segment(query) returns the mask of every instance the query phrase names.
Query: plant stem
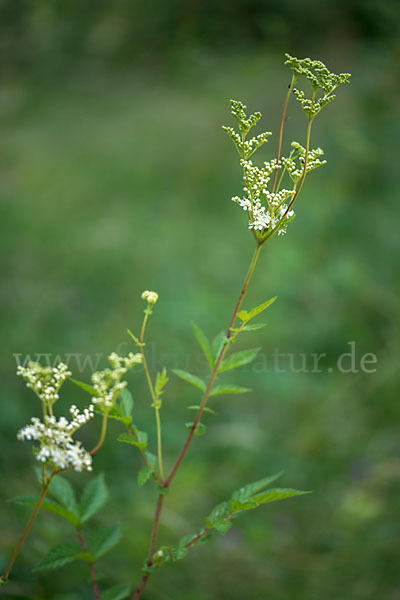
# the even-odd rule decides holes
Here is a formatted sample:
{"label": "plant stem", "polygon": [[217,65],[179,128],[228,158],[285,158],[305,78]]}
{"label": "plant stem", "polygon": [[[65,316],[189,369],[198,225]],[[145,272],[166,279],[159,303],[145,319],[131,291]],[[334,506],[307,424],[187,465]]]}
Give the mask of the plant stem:
{"label": "plant stem", "polygon": [[[312,118],[309,118],[307,130],[306,143],[306,149],[303,168],[302,175],[295,193],[292,198],[285,212],[279,222],[279,225],[284,221],[288,213],[299,194],[301,190],[306,176],[309,151],[312,121]],[[269,239],[279,230],[279,226],[272,230],[261,242],[261,245],[265,243]]]}
{"label": "plant stem", "polygon": [[40,509],[42,503],[45,497],[50,486],[52,480],[56,473],[57,472],[53,472],[49,477],[49,478],[46,482],[42,484],[42,489],[39,497],[34,507],[33,511],[29,520],[16,546],[4,571],[0,579],[6,580],[13,565],[29,532],[35,520]]}
{"label": "plant stem", "polygon": [[155,413],[157,433],[157,445],[158,467],[161,482],[164,481],[162,449],[161,425],[159,412],[158,399],[155,393],[150,374],[147,363],[146,357],[144,351],[144,334],[147,321],[151,310],[149,305],[145,311],[145,315],[142,326],[139,342],[139,346],[146,377],[153,402]]}
{"label": "plant stem", "polygon": [[293,75],[285,100],[282,112],[280,124],[278,143],[276,159],[276,165],[271,191],[274,192],[275,188],[278,170],[278,163],[280,156],[283,135],[283,131],[285,119],[287,108],[291,93],[293,89],[296,79],[297,78]]}
{"label": "plant stem", "polygon": [[96,453],[100,448],[103,444],[106,436],[107,429],[108,415],[107,413],[103,413],[102,424],[100,436],[98,441],[94,448],[88,454],[92,455]]}
{"label": "plant stem", "polygon": [[[164,498],[165,498],[164,494],[160,494],[158,500],[156,507],[154,518],[150,544],[149,551],[147,559],[147,566],[150,567],[152,566],[152,561],[156,546],[160,521],[161,514],[163,506]],[[141,596],[146,586],[152,572],[146,572],[143,576],[139,585],[134,594],[132,600],[138,600]]]}
{"label": "plant stem", "polygon": [[[235,321],[241,306],[256,265],[261,249],[261,244],[258,244],[255,250],[252,258],[235,307],[226,332],[226,338],[219,352],[206,389],[194,421],[183,447],[163,485],[164,488],[169,488],[170,484],[186,454],[193,439],[195,432],[205,408],[214,384],[220,366],[229,344],[232,333],[231,329]],[[163,505],[164,499],[164,495],[160,495],[158,501],[155,512],[151,537],[150,549],[147,562],[147,566],[152,566],[152,558],[155,550]],[[143,576],[141,581],[132,599],[133,600],[139,600],[144,590],[151,575],[151,572],[147,572]]]}
{"label": "plant stem", "polygon": [[[88,563],[91,578],[93,583],[93,587],[95,598],[96,600],[100,600],[100,594],[97,581],[97,577],[94,568],[93,563]],[[82,534],[81,530],[77,527],[76,529],[80,544],[84,552],[88,552],[88,549]]]}
{"label": "plant stem", "polygon": [[232,333],[231,329],[236,319],[237,314],[239,311],[250,281],[260,253],[261,245],[257,245],[251,261],[233,313],[226,332],[226,339],[222,346],[217,358],[201,403],[187,438],[183,447],[165,482],[165,487],[169,486],[179,467],[193,439],[196,430],[209,398],[213,386],[218,373],[219,368],[227,349]]}

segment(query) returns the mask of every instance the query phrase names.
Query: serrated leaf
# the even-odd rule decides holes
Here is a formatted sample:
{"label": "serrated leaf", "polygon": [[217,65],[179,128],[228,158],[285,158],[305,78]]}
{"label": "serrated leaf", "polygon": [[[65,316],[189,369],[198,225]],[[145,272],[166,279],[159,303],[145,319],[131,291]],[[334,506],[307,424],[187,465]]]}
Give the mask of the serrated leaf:
{"label": "serrated leaf", "polygon": [[120,524],[114,524],[116,525],[101,528],[94,531],[89,537],[87,541],[88,550],[96,559],[103,555],[115,545],[120,539]]}
{"label": "serrated leaf", "polygon": [[231,512],[229,504],[226,500],[213,508],[212,512],[210,514],[207,518],[207,521],[213,525],[217,522],[222,520],[223,518],[228,516]]}
{"label": "serrated leaf", "polygon": [[84,523],[94,515],[101,507],[107,499],[108,493],[103,474],[101,474],[90,481],[85,487],[82,496],[79,508],[80,519],[80,523]]}
{"label": "serrated leaf", "polygon": [[138,472],[137,479],[139,487],[142,487],[151,477],[154,471],[155,470],[151,467],[145,466]]}
{"label": "serrated leaf", "polygon": [[241,512],[239,511],[246,510],[256,508],[259,506],[258,502],[250,498],[242,501],[238,500],[233,500],[229,501],[229,503],[232,513]]}
{"label": "serrated leaf", "polygon": [[83,554],[80,546],[72,543],[66,543],[62,544],[59,544],[50,549],[46,555],[32,571],[37,571],[47,569],[54,569],[63,566],[80,558]]}
{"label": "serrated leaf", "polygon": [[49,489],[49,493],[53,496],[67,509],[77,516],[78,516],[78,506],[73,488],[68,480],[58,475],[52,481]]}
{"label": "serrated leaf", "polygon": [[304,495],[312,492],[286,488],[275,488],[251,497],[259,504],[263,504],[276,501],[295,496]]}
{"label": "serrated leaf", "polygon": [[191,324],[196,338],[206,357],[211,368],[211,370],[214,366],[214,362],[211,345],[207,337],[201,329],[193,321]]}
{"label": "serrated leaf", "polygon": [[116,585],[101,593],[101,600],[122,600],[129,596],[131,592],[131,586],[126,584],[120,584]]}
{"label": "serrated leaf", "polygon": [[93,396],[98,397],[98,394],[96,390],[93,386],[72,378],[69,378],[69,382],[70,381],[88,393]]}
{"label": "serrated leaf", "polygon": [[226,359],[222,361],[221,366],[220,364],[219,372],[223,372],[232,369],[248,364],[254,360],[261,348],[253,348],[255,349],[244,350],[233,354]]}
{"label": "serrated leaf", "polygon": [[256,307],[249,311],[245,310],[241,310],[237,315],[237,316],[241,321],[246,322],[253,318],[262,312],[275,302],[276,298],[278,297],[275,297]]}
{"label": "serrated leaf", "polygon": [[[199,436],[204,434],[206,430],[206,426],[202,423],[200,421],[197,425],[194,435],[195,435]],[[185,425],[188,430],[191,430],[193,426],[194,422],[186,422]]]}
{"label": "serrated leaf", "polygon": [[251,389],[243,387],[232,385],[226,384],[228,385],[219,385],[214,388],[213,389],[210,394],[210,396],[212,396],[224,394],[236,394],[249,392],[252,390]]}
{"label": "serrated leaf", "polygon": [[231,501],[244,501],[254,494],[255,494],[274,481],[282,475],[282,471],[278,473],[273,475],[251,483],[244,486],[238,490],[232,493]]}
{"label": "serrated leaf", "polygon": [[188,551],[186,548],[178,546],[178,547],[173,550],[175,550],[173,553],[173,561],[175,562],[179,560],[182,560],[186,556]]}
{"label": "serrated leaf", "polygon": [[203,380],[198,377],[180,369],[173,369],[173,373],[182,379],[196,387],[200,389],[204,392],[206,389],[206,385]]}
{"label": "serrated leaf", "polygon": [[[206,406],[202,409],[206,412],[210,413],[214,415],[217,414],[216,411],[215,411],[207,406]],[[200,407],[200,405],[193,405],[186,407],[191,410],[198,410]]]}
{"label": "serrated leaf", "polygon": [[133,437],[127,433],[123,433],[118,436],[117,441],[127,443],[137,447],[140,449],[145,449],[148,444],[147,440],[148,438],[147,433],[142,431],[137,430],[137,434],[136,437]]}
{"label": "serrated leaf", "polygon": [[218,521],[213,523],[213,527],[219,534],[223,535],[229,530],[232,525],[232,522],[228,519],[223,519],[225,520]]}

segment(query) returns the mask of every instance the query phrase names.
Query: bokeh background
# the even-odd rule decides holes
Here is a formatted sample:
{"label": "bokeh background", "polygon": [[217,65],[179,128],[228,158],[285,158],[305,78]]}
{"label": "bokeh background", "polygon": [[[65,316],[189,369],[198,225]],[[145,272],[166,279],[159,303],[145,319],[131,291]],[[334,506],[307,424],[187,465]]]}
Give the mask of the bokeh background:
{"label": "bokeh background", "polygon": [[[107,354],[115,348],[128,352],[126,327],[137,330],[143,313],[141,290],[154,288],[161,295],[148,330],[153,369],[162,364],[203,372],[189,322],[194,320],[212,337],[226,325],[253,248],[243,213],[229,199],[241,191],[240,170],[234,149],[220,125],[232,124],[228,100],[235,97],[263,114],[262,126],[276,135],[258,156],[265,161],[274,155],[281,108],[289,79],[283,52],[322,59],[334,70],[352,72],[352,85],[338,90],[338,99],[325,109],[314,125],[313,146],[323,146],[329,164],[310,176],[297,206],[297,217],[285,238],[275,239],[264,251],[246,303],[250,307],[276,294],[280,298],[267,313],[267,327],[239,341],[240,348],[260,345],[267,360],[277,348],[284,354],[326,353],[321,373],[276,372],[271,362],[233,373],[229,381],[254,388],[252,395],[219,398],[212,403],[218,416],[206,416],[207,434],[195,441],[169,495],[160,538],[166,544],[199,529],[210,509],[242,484],[283,469],[282,485],[314,490],[312,495],[266,506],[241,517],[227,535],[193,550],[185,560],[160,571],[148,587],[147,600],[290,600],[398,600],[400,596],[400,407],[398,394],[399,238],[398,204],[399,76],[399,4],[394,0],[277,1],[121,0],[0,0],[1,225],[2,390],[0,430],[1,455],[1,564],[5,563],[29,513],[8,502],[9,498],[37,491],[30,445],[17,442],[15,432],[40,410],[36,399],[16,376],[16,354],[87,355],[104,367]],[[148,540],[156,491],[149,485],[139,491],[135,478],[141,462],[132,447],[114,442],[120,431],[114,425],[104,448],[96,457],[96,471],[105,473],[111,496],[97,523],[123,522],[122,543],[102,561],[103,586],[138,580]],[[73,540],[73,532],[55,516],[41,514],[13,572],[14,582],[2,592],[4,598],[67,600],[92,598],[85,567],[76,563],[53,573],[34,574],[30,570],[55,542]],[[199,399],[194,389],[171,376],[163,410],[166,463],[171,464],[186,434],[184,424],[191,416],[186,407]],[[154,433],[152,414],[142,372],[129,375],[137,425]],[[375,353],[378,361],[375,373],[339,373],[336,358],[349,350],[348,341],[355,341],[357,364],[364,353]],[[293,100],[289,108],[284,151],[292,139],[304,141],[304,116]],[[72,402],[84,406],[86,395],[66,383],[58,407],[64,413]],[[79,491],[90,476],[69,476]],[[81,374],[72,360],[75,377],[89,380],[90,367]],[[89,446],[97,436],[93,428],[84,440]]]}

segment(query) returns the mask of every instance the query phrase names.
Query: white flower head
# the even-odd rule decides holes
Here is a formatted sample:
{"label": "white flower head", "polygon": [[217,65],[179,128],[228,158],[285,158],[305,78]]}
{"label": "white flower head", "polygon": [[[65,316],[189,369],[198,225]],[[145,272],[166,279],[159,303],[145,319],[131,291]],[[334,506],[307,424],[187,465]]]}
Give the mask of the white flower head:
{"label": "white flower head", "polygon": [[57,420],[54,416],[45,415],[43,422],[34,416],[30,423],[20,430],[17,436],[19,440],[31,440],[39,442],[40,446],[36,454],[36,459],[40,462],[48,464],[49,462],[55,469],[63,469],[72,467],[77,471],[87,470],[92,471],[92,458],[79,441],[75,441],[72,437],[73,433],[94,416],[94,407],[91,405],[81,413],[75,405],[69,409],[74,419],[69,422],[64,416]]}
{"label": "white flower head", "polygon": [[30,361],[27,367],[19,366],[17,370],[17,374],[23,377],[26,382],[26,386],[34,391],[47,408],[52,406],[59,397],[58,393],[65,380],[72,374],[64,363],[60,363],[54,367],[43,367],[37,362]]}

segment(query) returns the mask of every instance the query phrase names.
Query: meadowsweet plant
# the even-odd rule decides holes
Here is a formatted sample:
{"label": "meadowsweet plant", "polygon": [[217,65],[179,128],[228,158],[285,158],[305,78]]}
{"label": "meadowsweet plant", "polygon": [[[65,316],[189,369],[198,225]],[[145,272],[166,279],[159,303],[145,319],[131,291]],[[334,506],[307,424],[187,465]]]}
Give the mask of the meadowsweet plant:
{"label": "meadowsweet plant", "polygon": [[[135,350],[124,357],[113,352],[109,357],[109,368],[93,373],[90,384],[73,379],[66,365],[60,364],[52,368],[31,362],[27,367],[18,367],[18,373],[40,400],[38,414],[18,434],[18,440],[33,442],[40,489],[39,496],[19,498],[14,501],[34,508],[0,580],[3,586],[7,583],[11,569],[41,507],[68,522],[75,533],[75,542],[58,544],[35,566],[35,570],[59,568],[77,559],[87,563],[95,600],[141,599],[148,582],[155,572],[170,562],[180,560],[197,545],[208,540],[215,534],[225,534],[239,515],[267,503],[307,493],[296,489],[270,487],[280,474],[265,475],[256,482],[244,484],[210,511],[201,530],[177,541],[174,546],[164,546],[158,538],[160,524],[169,489],[195,437],[204,433],[203,413],[214,412],[208,405],[211,397],[227,394],[242,394],[251,390],[231,384],[225,380],[226,374],[235,368],[251,363],[260,349],[232,350],[240,334],[257,330],[264,325],[255,319],[277,299],[272,298],[251,309],[243,308],[244,299],[262,248],[274,235],[284,235],[295,216],[293,205],[301,192],[306,176],[313,170],[326,164],[321,148],[310,149],[311,126],[323,108],[334,99],[333,90],[350,79],[349,73],[334,74],[321,62],[307,58],[301,60],[287,54],[285,63],[291,70],[292,76],[284,104],[279,129],[276,155],[262,164],[254,163],[252,157],[258,149],[269,141],[272,132],[251,134],[261,118],[260,112],[248,115],[242,102],[231,99],[231,111],[237,125],[223,127],[236,147],[243,176],[243,190],[232,200],[244,211],[247,227],[255,242],[254,252],[226,330],[211,342],[199,327],[193,324],[194,335],[207,360],[210,375],[204,379],[182,369],[174,369],[172,374],[199,390],[199,404],[187,408],[195,411],[193,420],[186,423],[187,435],[181,450],[173,462],[165,461],[164,448],[169,442],[163,439],[161,413],[170,375],[165,368],[156,374],[150,371],[146,357],[146,327],[159,299],[155,291],[143,291],[144,317],[136,333],[127,330]],[[119,541],[119,525],[115,524],[102,528],[91,528],[87,523],[103,505],[107,497],[107,489],[102,473],[87,483],[79,500],[65,474],[71,469],[81,472],[96,469],[94,455],[100,450],[106,437],[109,419],[116,419],[122,428],[117,441],[131,445],[142,456],[143,465],[136,477],[140,487],[151,481],[158,493],[148,551],[139,582],[117,583],[111,589],[101,589],[96,572],[96,561]],[[127,372],[139,364],[147,381],[149,392],[149,407],[154,413],[156,447],[150,450],[147,434],[132,421],[133,401],[125,379]],[[286,111],[292,92],[305,115],[305,140],[303,144],[292,141],[285,157],[281,153]],[[87,407],[79,409],[74,404],[69,410],[70,418],[55,415],[55,406],[64,383],[68,379],[89,394]],[[90,422],[99,428],[99,440],[89,452],[75,435]]]}

